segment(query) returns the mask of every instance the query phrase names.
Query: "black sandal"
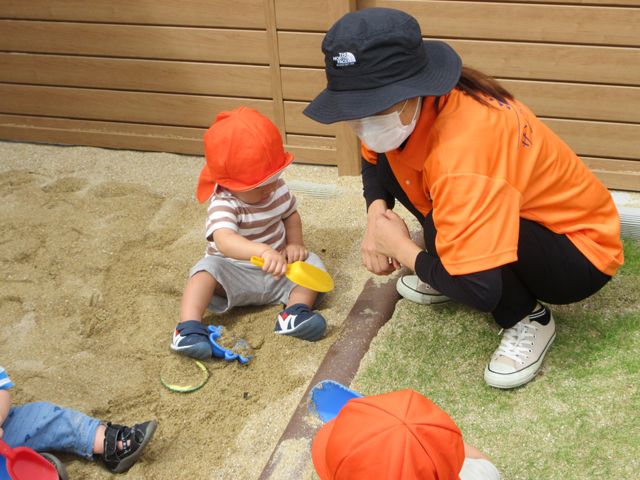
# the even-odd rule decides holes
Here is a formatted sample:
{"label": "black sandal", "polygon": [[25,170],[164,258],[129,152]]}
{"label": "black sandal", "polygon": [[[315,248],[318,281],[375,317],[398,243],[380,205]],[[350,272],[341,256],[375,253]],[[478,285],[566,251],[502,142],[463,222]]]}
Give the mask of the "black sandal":
{"label": "black sandal", "polygon": [[[134,465],[151,439],[156,429],[157,425],[157,421],[150,421],[142,424],[137,424],[132,427],[120,425],[113,425],[109,422],[106,427],[104,443],[104,452],[101,456],[108,470],[114,473],[123,473]],[[123,449],[117,449],[118,441],[122,442]]]}

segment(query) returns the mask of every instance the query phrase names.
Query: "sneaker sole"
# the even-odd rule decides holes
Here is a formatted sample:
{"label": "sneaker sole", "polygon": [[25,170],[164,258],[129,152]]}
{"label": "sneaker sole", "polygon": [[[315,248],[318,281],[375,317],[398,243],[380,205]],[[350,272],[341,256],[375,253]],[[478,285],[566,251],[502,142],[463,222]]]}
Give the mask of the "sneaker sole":
{"label": "sneaker sole", "polygon": [[556,337],[555,331],[552,337],[536,363],[520,371],[509,374],[502,374],[490,371],[488,364],[485,368],[484,375],[485,382],[492,387],[502,389],[509,389],[521,386],[529,382],[535,378],[539,372],[547,352],[553,343]]}
{"label": "sneaker sole", "polygon": [[276,331],[275,334],[290,336],[312,342],[320,340],[324,335],[326,331],[326,322],[323,317],[318,314],[291,330],[283,331]]}
{"label": "sneaker sole", "polygon": [[415,303],[427,305],[432,304],[437,304],[451,301],[451,299],[443,294],[433,295],[423,293],[412,288],[404,283],[402,277],[398,281],[396,286],[398,293],[406,299]]}

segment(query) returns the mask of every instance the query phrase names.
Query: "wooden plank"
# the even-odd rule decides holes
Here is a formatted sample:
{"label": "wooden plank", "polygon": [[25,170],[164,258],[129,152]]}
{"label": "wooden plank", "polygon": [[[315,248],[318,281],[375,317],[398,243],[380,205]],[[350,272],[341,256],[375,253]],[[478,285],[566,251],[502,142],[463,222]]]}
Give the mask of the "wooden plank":
{"label": "wooden plank", "polygon": [[0,115],[0,138],[10,140],[71,145],[79,145],[149,151],[159,151],[200,155],[204,155],[204,145],[202,139],[205,129],[192,129],[97,122],[54,119]]}
{"label": "wooden plank", "polygon": [[238,63],[269,65],[266,31],[154,26],[92,24],[5,20],[0,20],[0,51],[135,58]]}
{"label": "wooden plank", "polygon": [[250,28],[264,28],[265,22],[262,0],[192,0],[176,2],[175,0],[63,0],[1,0],[0,5],[0,18],[86,22],[120,23],[166,25]]}
{"label": "wooden plank", "polygon": [[608,189],[640,192],[640,174],[634,173],[611,172],[607,171],[595,171],[594,174]]}
{"label": "wooden plank", "polygon": [[231,110],[244,105],[255,109],[272,120],[274,116],[273,102],[269,100],[243,99],[236,98],[120,91],[0,84],[0,113],[128,122],[208,128],[213,122],[218,112]]}
{"label": "wooden plank", "polygon": [[609,189],[635,191],[640,192],[640,161],[630,161],[580,156],[580,158]]}
{"label": "wooden plank", "polygon": [[623,159],[638,159],[640,155],[640,124],[627,124],[608,122],[582,121],[544,118],[540,119],[550,128],[579,156],[605,157]]}
{"label": "wooden plank", "polygon": [[[524,27],[520,35],[542,36],[557,32],[561,36],[567,36],[562,30],[563,26],[556,14],[568,20],[568,29],[573,28],[584,42],[591,44],[598,43],[611,44],[609,39],[601,37],[603,32],[596,31],[596,24],[600,19],[592,17],[592,9],[605,7],[640,6],[640,0],[564,0],[560,2],[553,0],[524,0],[517,2],[523,6],[505,3],[433,1],[423,0],[357,0],[357,10],[374,7],[394,8],[407,12],[419,20],[423,33],[433,36],[459,36],[465,38],[495,38],[492,26],[513,35],[518,34],[514,27],[519,23]],[[326,14],[328,7],[328,0],[277,0],[276,5],[278,29],[293,31],[326,32],[333,23]],[[609,11],[603,21],[609,27],[613,19],[620,18],[625,30],[633,34],[633,22],[614,11]],[[585,26],[605,41],[587,40]],[[527,23],[526,19],[514,16],[520,14],[533,16],[533,22]],[[582,9],[576,16],[572,18],[570,8]],[[633,9],[629,8],[633,19],[639,13]],[[471,35],[476,30],[487,33],[484,35]],[[433,33],[432,28],[442,31],[446,33]],[[616,32],[614,23],[614,36],[622,33]],[[582,24],[578,23],[579,18],[586,22]],[[617,8],[606,8],[606,10],[618,10]],[[543,5],[551,2],[556,5]],[[561,10],[554,10],[557,5]],[[637,41],[637,36],[630,41]],[[452,4],[450,9],[446,4]],[[465,32],[466,27],[471,31]],[[521,38],[516,35],[513,39]]]}
{"label": "wooden plank", "polygon": [[537,116],[556,117],[562,118],[640,123],[640,87],[624,87],[601,85],[511,80],[500,80],[501,84],[505,86],[515,97],[529,107]]}
{"label": "wooden plank", "polygon": [[283,95],[285,100],[308,101],[312,100],[322,91],[326,88],[327,81],[324,69],[314,68],[282,67],[281,72]]}
{"label": "wooden plank", "polygon": [[598,170],[621,173],[631,173],[640,174],[640,160],[620,160],[604,158],[581,156],[581,159],[593,172]]}
{"label": "wooden plank", "polygon": [[63,118],[42,117],[23,115],[0,114],[0,124],[6,126],[39,128],[53,130],[69,130],[91,132],[130,134],[145,136],[160,136],[196,139],[202,141],[207,128],[178,127],[117,122],[105,122],[89,120],[78,120]]}
{"label": "wooden plank", "polygon": [[324,56],[321,50],[321,46],[324,36],[322,33],[298,32],[288,32],[278,31],[278,41],[281,66],[318,67],[324,68]]}
{"label": "wooden plank", "polygon": [[314,121],[307,117],[302,112],[309,103],[303,102],[296,102],[284,101],[286,129],[288,134],[299,134],[325,136],[336,136],[337,132],[337,128],[336,124],[325,125]]}
{"label": "wooden plank", "polygon": [[546,80],[636,86],[640,85],[640,49],[628,48],[520,43],[493,42],[458,40],[444,40],[460,54],[465,65],[479,69],[492,76],[517,79]]}
{"label": "wooden plank", "polygon": [[182,93],[224,96],[271,98],[271,83],[269,67],[265,66],[219,64],[129,59],[125,59],[29,54],[0,53],[0,82],[39,85],[80,87]]}
{"label": "wooden plank", "polygon": [[336,137],[327,137],[303,135],[287,134],[286,137],[286,143],[291,146],[302,146],[311,148],[326,149],[336,149]]}
{"label": "wooden plank", "polygon": [[337,165],[337,158],[335,150],[311,148],[307,147],[289,145],[285,145],[285,151],[294,155],[295,163],[317,164],[322,165],[329,165],[333,166]]}
{"label": "wooden plank", "polygon": [[601,7],[574,5],[547,5],[512,3],[497,3],[458,1],[408,1],[380,0],[360,0],[358,5],[359,9],[374,7],[395,8],[400,9],[416,18],[420,24],[423,35],[452,38],[483,39],[600,45],[633,46],[640,46],[640,36],[637,29],[640,24],[640,8]]}
{"label": "wooden plank", "polygon": [[[459,53],[465,65],[479,69],[492,76],[515,79],[558,81],[636,86],[640,86],[640,48],[603,47],[530,43],[443,39]],[[324,67],[324,57],[321,51],[322,34],[311,33],[279,32],[280,58],[283,66],[314,67]]]}
{"label": "wooden plank", "polygon": [[328,0],[275,0],[276,16],[277,26],[278,30],[307,31],[326,32],[331,26],[334,23],[328,14],[329,8],[329,4]]}

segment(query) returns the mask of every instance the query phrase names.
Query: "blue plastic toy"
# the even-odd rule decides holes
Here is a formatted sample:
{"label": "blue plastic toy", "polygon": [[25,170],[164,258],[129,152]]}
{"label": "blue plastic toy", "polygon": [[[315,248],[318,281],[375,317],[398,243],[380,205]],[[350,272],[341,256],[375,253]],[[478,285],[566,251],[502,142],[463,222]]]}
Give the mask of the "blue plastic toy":
{"label": "blue plastic toy", "polygon": [[330,380],[325,380],[314,386],[309,395],[308,400],[308,406],[312,414],[324,422],[328,422],[337,416],[344,405],[350,400],[356,398],[362,398],[361,394],[337,382]]}
{"label": "blue plastic toy", "polygon": [[[215,340],[222,336],[222,326],[215,327],[211,326],[208,326],[209,336],[209,340],[212,346],[213,353],[214,357],[223,358],[228,361],[231,361],[237,359],[242,365],[250,361],[251,355],[244,357],[238,353],[234,353],[233,351],[226,349],[217,344]],[[237,340],[235,345],[247,348],[247,344],[242,340]]]}

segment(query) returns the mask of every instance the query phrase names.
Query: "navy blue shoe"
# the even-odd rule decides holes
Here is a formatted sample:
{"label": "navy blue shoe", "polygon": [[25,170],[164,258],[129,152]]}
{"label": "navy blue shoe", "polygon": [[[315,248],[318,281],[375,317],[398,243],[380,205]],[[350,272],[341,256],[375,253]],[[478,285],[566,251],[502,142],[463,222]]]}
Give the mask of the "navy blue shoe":
{"label": "navy blue shoe", "polygon": [[291,336],[313,342],[320,340],[324,335],[326,331],[326,322],[323,316],[317,313],[312,312],[308,306],[304,304],[294,304],[283,311],[278,317],[275,329],[276,334]]}
{"label": "navy blue shoe", "polygon": [[207,327],[201,322],[194,320],[189,320],[184,322],[179,323],[173,335],[171,349],[181,354],[200,360],[205,360],[212,357],[212,347],[209,339]]}

